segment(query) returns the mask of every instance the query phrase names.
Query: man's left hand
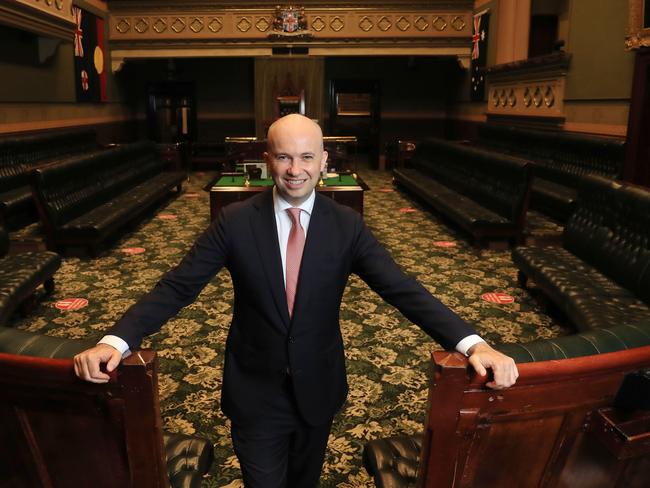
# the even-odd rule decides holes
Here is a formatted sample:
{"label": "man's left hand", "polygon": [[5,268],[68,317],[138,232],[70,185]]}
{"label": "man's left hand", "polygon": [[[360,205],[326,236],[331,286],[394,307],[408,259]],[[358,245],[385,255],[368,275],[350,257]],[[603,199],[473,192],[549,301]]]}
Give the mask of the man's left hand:
{"label": "man's left hand", "polygon": [[479,376],[485,376],[487,373],[486,367],[492,369],[494,377],[492,381],[486,383],[486,386],[493,389],[503,389],[512,386],[516,381],[519,375],[516,365],[513,359],[494,349],[485,342],[480,342],[471,347],[468,352],[469,357],[468,360]]}

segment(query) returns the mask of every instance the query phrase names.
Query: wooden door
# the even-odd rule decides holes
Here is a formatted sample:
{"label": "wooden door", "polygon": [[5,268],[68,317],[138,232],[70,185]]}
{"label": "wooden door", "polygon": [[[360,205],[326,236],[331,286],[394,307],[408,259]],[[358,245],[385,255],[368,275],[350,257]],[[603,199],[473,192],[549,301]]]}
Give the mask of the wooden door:
{"label": "wooden door", "polygon": [[356,136],[358,143],[358,151],[367,154],[370,167],[374,169],[379,167],[380,125],[380,86],[378,80],[330,80],[329,87],[329,136]]}
{"label": "wooden door", "polygon": [[149,139],[161,143],[176,143],[196,140],[196,120],[195,87],[193,82],[166,81],[162,82],[149,83],[147,87],[147,122]]}

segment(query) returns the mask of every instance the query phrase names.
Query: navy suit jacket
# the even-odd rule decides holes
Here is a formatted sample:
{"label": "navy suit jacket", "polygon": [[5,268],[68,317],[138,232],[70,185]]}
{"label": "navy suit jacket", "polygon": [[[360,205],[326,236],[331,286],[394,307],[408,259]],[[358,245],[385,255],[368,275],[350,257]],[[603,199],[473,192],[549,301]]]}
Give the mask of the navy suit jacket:
{"label": "navy suit jacket", "polygon": [[230,271],[234,289],[234,312],[226,344],[222,393],[222,410],[236,423],[263,422],[270,398],[279,394],[289,368],[297,406],[304,420],[315,426],[328,421],[344,403],[348,390],[339,317],[340,304],[349,275],[355,273],[383,298],[445,347],[452,348],[474,330],[401,270],[367,227],[357,212],[317,193],[310,221],[302,259],[293,317],[289,319],[273,203],[272,191],[266,191],[247,200],[225,207],[218,217],[198,239],[190,251],[178,266],[166,274],[152,290],[128,310],[109,332],[124,339],[132,349],[138,347],[145,335],[155,332],[181,308],[193,302],[203,288],[224,265]]}

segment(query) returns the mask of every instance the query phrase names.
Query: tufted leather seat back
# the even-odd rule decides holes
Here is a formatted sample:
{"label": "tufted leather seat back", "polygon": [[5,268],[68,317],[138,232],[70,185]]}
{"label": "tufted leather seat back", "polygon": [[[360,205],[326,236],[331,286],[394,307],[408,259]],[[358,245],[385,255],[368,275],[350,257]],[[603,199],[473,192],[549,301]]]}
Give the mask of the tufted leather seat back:
{"label": "tufted leather seat back", "polygon": [[0,222],[0,257],[4,256],[8,253],[10,244],[9,235],[4,226]]}
{"label": "tufted leather seat back", "polygon": [[530,174],[529,166],[526,161],[468,146],[459,145],[445,140],[431,138],[419,143],[413,161],[415,167],[433,177],[443,185],[467,196],[484,207],[488,208],[512,221],[518,222],[526,198]]}
{"label": "tufted leather seat back", "polygon": [[607,257],[600,269],[607,275],[642,299],[646,304],[650,305],[650,286],[648,286],[648,271],[650,267],[650,191],[624,185],[616,189],[617,196],[610,221],[611,233],[605,247]]}
{"label": "tufted leather seat back", "polygon": [[650,304],[650,191],[620,183],[601,177],[590,175],[585,177],[580,189],[577,208],[566,224],[563,237],[564,247],[643,300],[646,304]]}
{"label": "tufted leather seat back", "polygon": [[43,335],[6,327],[0,327],[0,352],[14,354],[39,357],[54,358],[71,358],[75,355],[91,347],[95,346],[97,341],[93,340],[68,339]]}
{"label": "tufted leather seat back", "polygon": [[27,184],[27,174],[28,170],[25,164],[19,163],[11,164],[0,165],[0,193],[12,190],[13,188]]}
{"label": "tufted leather seat back", "polygon": [[629,325],[620,325],[605,329],[596,329],[591,331],[550,339],[538,340],[526,343],[506,344],[499,344],[497,348],[514,359],[516,363],[521,363],[565,359],[617,351],[650,345],[650,322]]}
{"label": "tufted leather seat back", "polygon": [[608,224],[612,210],[612,194],[614,190],[613,185],[620,185],[609,180],[598,178],[587,178],[583,183],[579,196],[577,208],[566,223],[563,235],[563,245],[568,250],[585,261],[593,265],[601,260],[603,252],[600,246],[607,237],[609,231]]}
{"label": "tufted leather seat back", "polygon": [[568,175],[577,183],[577,177],[589,174],[594,174],[612,178],[620,177],[624,158],[625,144],[623,140],[563,132],[538,130],[494,124],[482,124],[479,128],[479,139],[481,144],[529,159],[537,164],[540,168],[539,176],[549,177],[550,172],[545,172],[543,168],[555,169],[555,174]]}
{"label": "tufted leather seat back", "polygon": [[147,141],[115,147],[101,152],[74,157],[56,164],[34,170],[32,174],[33,182],[41,203],[50,221],[56,226],[61,225],[89,211],[128,189],[146,180],[159,172],[163,163],[158,157],[153,143]]}
{"label": "tufted leather seat back", "polygon": [[31,168],[48,161],[58,159],[66,156],[96,149],[97,145],[95,132],[91,129],[72,129],[74,130],[57,131],[34,134],[11,136],[0,138],[0,192],[7,191],[14,188],[28,184],[28,173]]}

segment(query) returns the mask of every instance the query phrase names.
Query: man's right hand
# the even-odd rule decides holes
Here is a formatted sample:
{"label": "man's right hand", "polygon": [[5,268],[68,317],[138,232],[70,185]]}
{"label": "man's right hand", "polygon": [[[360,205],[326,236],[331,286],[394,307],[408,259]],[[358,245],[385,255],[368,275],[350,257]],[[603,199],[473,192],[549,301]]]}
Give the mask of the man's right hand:
{"label": "man's right hand", "polygon": [[79,354],[74,357],[74,369],[77,376],[84,380],[95,383],[106,383],[111,379],[109,375],[100,371],[100,365],[106,362],[106,370],[109,372],[113,371],[119,364],[122,358],[122,354],[115,348],[107,344],[100,343],[100,344]]}

